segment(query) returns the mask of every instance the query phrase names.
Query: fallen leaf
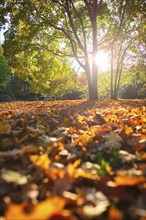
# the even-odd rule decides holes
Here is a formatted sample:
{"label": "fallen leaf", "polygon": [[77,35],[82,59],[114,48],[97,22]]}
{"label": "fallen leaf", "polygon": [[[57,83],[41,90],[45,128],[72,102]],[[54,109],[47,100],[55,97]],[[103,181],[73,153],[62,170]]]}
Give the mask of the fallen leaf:
{"label": "fallen leaf", "polygon": [[41,155],[32,155],[31,154],[30,159],[34,164],[34,165],[41,169],[41,170],[48,171],[50,164],[51,161],[49,160],[48,155],[49,154],[45,153]]}
{"label": "fallen leaf", "polygon": [[123,175],[119,175],[114,178],[116,185],[117,186],[132,186],[140,184],[145,182],[146,180],[146,178],[143,176],[142,175],[138,176],[133,176]]}
{"label": "fallen leaf", "polygon": [[1,172],[1,178],[7,182],[9,182],[7,183],[13,182],[19,185],[21,185],[26,184],[28,180],[27,178],[28,177],[24,175],[17,171],[9,170],[2,169]]}
{"label": "fallen leaf", "polygon": [[8,120],[4,120],[0,121],[0,133],[9,133],[11,130],[11,125],[10,125]]}
{"label": "fallen leaf", "polygon": [[20,219],[27,220],[39,220],[43,219],[44,220],[48,220],[52,215],[56,214],[60,214],[64,207],[66,203],[66,199],[57,196],[48,199],[35,205],[29,204],[30,203],[14,204],[10,204],[5,214],[5,218],[8,220],[13,220],[11,219],[20,220]]}
{"label": "fallen leaf", "polygon": [[85,205],[83,208],[83,214],[88,218],[95,217],[100,215],[107,210],[107,208],[110,204],[110,202],[109,202],[107,197],[101,192],[99,191],[100,192],[96,192],[93,190],[94,191],[90,190],[92,191],[87,192],[86,196],[86,200],[89,202],[87,203],[91,202],[91,204],[89,205]]}
{"label": "fallen leaf", "polygon": [[124,213],[120,210],[117,208],[113,206],[111,207],[110,207],[108,212],[109,218],[109,220],[123,220],[124,218]]}

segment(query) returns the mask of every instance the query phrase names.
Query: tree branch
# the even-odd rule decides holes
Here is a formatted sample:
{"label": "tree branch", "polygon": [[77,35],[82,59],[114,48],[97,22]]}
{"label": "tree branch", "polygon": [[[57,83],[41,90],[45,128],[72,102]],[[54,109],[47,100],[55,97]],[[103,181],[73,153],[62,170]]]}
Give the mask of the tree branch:
{"label": "tree branch", "polygon": [[72,14],[70,10],[69,6],[68,2],[69,4],[68,0],[66,0],[66,4],[67,8],[66,8],[69,20],[72,30],[76,39],[80,49],[84,52],[84,48],[79,38],[75,27],[73,23]]}

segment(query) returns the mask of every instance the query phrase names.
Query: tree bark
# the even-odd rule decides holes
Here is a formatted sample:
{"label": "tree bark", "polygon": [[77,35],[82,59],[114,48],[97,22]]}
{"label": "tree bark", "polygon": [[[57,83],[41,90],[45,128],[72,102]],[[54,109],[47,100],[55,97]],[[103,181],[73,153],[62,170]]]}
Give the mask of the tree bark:
{"label": "tree bark", "polygon": [[92,84],[91,82],[92,89],[91,87],[92,93],[92,98],[90,99],[95,100],[99,99],[98,98],[98,93],[97,82],[98,78],[97,69],[97,64],[95,59],[97,52],[98,48],[97,47],[97,1],[95,0],[91,5],[91,16],[90,20],[91,18],[92,30],[92,37],[93,47],[92,51],[93,49],[92,60]]}
{"label": "tree bark", "polygon": [[92,66],[92,91],[93,89],[92,94],[92,99],[94,100],[98,99],[98,95],[97,82],[98,77],[97,74],[97,64],[95,59],[97,52],[97,26],[96,21],[94,21],[93,26],[93,54],[92,63],[93,61]]}
{"label": "tree bark", "polygon": [[113,45],[111,48],[111,96],[110,96],[112,100],[113,98]]}

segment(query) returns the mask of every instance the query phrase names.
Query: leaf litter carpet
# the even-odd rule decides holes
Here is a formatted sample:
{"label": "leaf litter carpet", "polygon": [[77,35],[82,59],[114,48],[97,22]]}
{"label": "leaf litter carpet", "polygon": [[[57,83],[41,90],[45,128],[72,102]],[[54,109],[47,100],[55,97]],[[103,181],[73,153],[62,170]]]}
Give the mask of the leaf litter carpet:
{"label": "leaf litter carpet", "polygon": [[1,169],[0,178],[0,219],[3,220],[108,220],[142,220],[146,219],[146,137],[146,128],[145,105],[144,100],[133,100],[117,101],[105,100],[97,102],[81,100],[83,101],[74,100],[76,101],[52,101],[0,103],[0,165]]}

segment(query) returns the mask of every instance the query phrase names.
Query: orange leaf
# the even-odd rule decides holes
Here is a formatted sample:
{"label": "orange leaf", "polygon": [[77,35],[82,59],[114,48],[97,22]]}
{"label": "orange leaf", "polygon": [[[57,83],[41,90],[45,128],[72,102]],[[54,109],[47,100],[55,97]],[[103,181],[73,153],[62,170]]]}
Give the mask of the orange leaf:
{"label": "orange leaf", "polygon": [[122,220],[123,218],[123,214],[120,210],[113,206],[113,207],[110,208],[108,214],[109,212],[109,219],[112,220]]}
{"label": "orange leaf", "polygon": [[122,175],[118,175],[120,176],[116,176],[115,179],[116,186],[125,186],[123,185],[128,186],[132,186],[137,185],[146,181],[146,178],[145,177],[141,175],[142,176],[132,176]]}
{"label": "orange leaf", "polygon": [[48,155],[46,152],[45,154],[39,155],[31,155],[30,158],[33,163],[38,167],[41,169],[45,170],[49,170],[48,169],[50,165],[50,161],[48,157]]}
{"label": "orange leaf", "polygon": [[[62,198],[56,196],[48,199],[34,206],[28,203],[16,204],[10,204],[5,214],[6,220],[13,220],[11,219],[20,220],[20,219],[27,220],[47,220],[53,215],[61,212],[63,209],[66,203],[66,199]],[[28,207],[28,212],[27,210]]]}

